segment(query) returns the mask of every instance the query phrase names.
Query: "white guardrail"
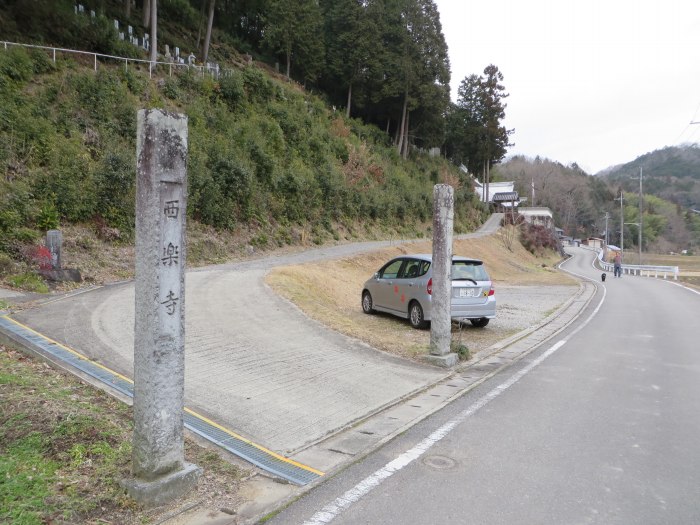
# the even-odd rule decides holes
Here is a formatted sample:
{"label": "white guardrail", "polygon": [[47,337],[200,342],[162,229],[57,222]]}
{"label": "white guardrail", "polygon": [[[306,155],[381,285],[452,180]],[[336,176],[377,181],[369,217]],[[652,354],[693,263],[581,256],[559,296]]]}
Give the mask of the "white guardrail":
{"label": "white guardrail", "polygon": [[[674,280],[678,280],[679,270],[679,266],[662,266],[640,265],[634,265],[622,264],[622,270],[623,274],[642,276],[667,279],[668,275],[673,275]],[[600,266],[607,272],[614,272],[614,264],[608,262],[603,259],[604,249],[598,249],[598,258]]]}
{"label": "white guardrail", "polygon": [[150,60],[121,57],[97,53],[60,48],[17,43],[5,41],[0,41],[6,51],[9,47],[14,46],[45,50],[51,54],[54,64],[56,61],[56,56],[57,52],[88,56],[92,57],[95,71],[98,69],[98,59],[102,61],[114,61],[123,62],[127,71],[130,63],[148,65],[149,79],[158,66],[167,67],[169,76],[172,76],[173,68],[192,69],[196,70],[202,75],[209,74],[218,79],[219,76],[229,74],[231,70],[226,70],[206,65],[199,66],[186,63],[150,61]]}

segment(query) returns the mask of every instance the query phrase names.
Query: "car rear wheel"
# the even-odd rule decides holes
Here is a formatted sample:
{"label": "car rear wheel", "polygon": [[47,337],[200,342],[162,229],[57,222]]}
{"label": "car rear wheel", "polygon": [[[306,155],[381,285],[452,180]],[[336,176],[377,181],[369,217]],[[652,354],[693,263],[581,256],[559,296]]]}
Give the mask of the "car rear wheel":
{"label": "car rear wheel", "polygon": [[487,318],[480,318],[478,319],[470,319],[470,321],[474,327],[481,328],[482,328],[488,325],[490,320]]}
{"label": "car rear wheel", "polygon": [[372,314],[376,311],[373,308],[373,302],[371,294],[367,291],[364,291],[362,295],[362,309],[365,314]]}
{"label": "car rear wheel", "polygon": [[424,318],[424,313],[421,305],[415,301],[410,304],[409,309],[409,321],[412,327],[418,329],[422,329],[426,327],[427,323]]}

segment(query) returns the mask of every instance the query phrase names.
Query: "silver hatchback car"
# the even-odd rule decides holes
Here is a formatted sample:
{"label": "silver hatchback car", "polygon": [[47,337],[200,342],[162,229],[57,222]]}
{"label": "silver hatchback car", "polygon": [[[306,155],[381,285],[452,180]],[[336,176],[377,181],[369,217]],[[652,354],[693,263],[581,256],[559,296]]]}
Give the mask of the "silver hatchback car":
{"label": "silver hatchback car", "polygon": [[[379,311],[406,318],[414,328],[425,328],[431,319],[432,274],[431,264],[432,258],[431,254],[416,254],[397,257],[389,261],[368,280],[364,284],[362,292],[362,306],[364,313],[369,314]],[[493,285],[482,261],[460,256],[453,256],[451,273],[452,281],[451,312],[452,319],[457,321],[468,320],[476,327],[485,327],[496,314],[496,300]]]}

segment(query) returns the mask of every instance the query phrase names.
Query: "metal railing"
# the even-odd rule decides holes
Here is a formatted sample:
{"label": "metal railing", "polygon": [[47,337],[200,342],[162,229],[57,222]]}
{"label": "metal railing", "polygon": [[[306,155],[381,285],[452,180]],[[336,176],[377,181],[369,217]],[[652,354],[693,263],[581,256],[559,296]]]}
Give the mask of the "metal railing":
{"label": "metal railing", "polygon": [[150,79],[158,66],[167,66],[168,70],[168,75],[172,77],[173,67],[177,68],[196,69],[201,75],[208,74],[216,78],[230,74],[232,70],[224,69],[207,65],[198,66],[186,63],[170,62],[152,61],[144,59],[128,58],[98,53],[61,48],[26,44],[4,41],[0,41],[5,51],[13,46],[45,50],[51,54],[53,62],[55,63],[57,52],[92,57],[94,70],[97,71],[98,65],[98,59],[104,61],[108,60],[124,62],[125,70],[128,70],[129,64],[143,64],[148,65],[149,77]]}
{"label": "metal railing", "polygon": [[[678,280],[679,272],[679,266],[664,266],[642,265],[633,265],[623,264],[621,266],[623,274],[642,276],[667,279],[668,275],[673,275],[674,280]],[[599,265],[607,272],[614,272],[614,264],[608,262],[603,259],[604,250],[599,248],[598,255]]]}

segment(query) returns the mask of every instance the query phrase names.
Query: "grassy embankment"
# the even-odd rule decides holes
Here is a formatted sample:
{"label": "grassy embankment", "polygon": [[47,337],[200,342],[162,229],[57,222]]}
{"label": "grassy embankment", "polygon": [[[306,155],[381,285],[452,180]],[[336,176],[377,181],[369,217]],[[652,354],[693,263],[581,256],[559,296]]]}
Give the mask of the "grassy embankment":
{"label": "grassy embankment", "polygon": [[133,427],[130,407],[100,391],[21,353],[0,345],[0,480],[0,523],[27,525],[54,523],[117,523],[121,525],[153,523],[178,509],[202,502],[210,507],[235,508],[238,500],[237,488],[246,471],[222,459],[217,453],[186,439],[186,459],[205,468],[205,473],[196,491],[175,504],[148,511],[143,510],[125,495],[118,481],[128,476],[131,463],[131,436]]}

